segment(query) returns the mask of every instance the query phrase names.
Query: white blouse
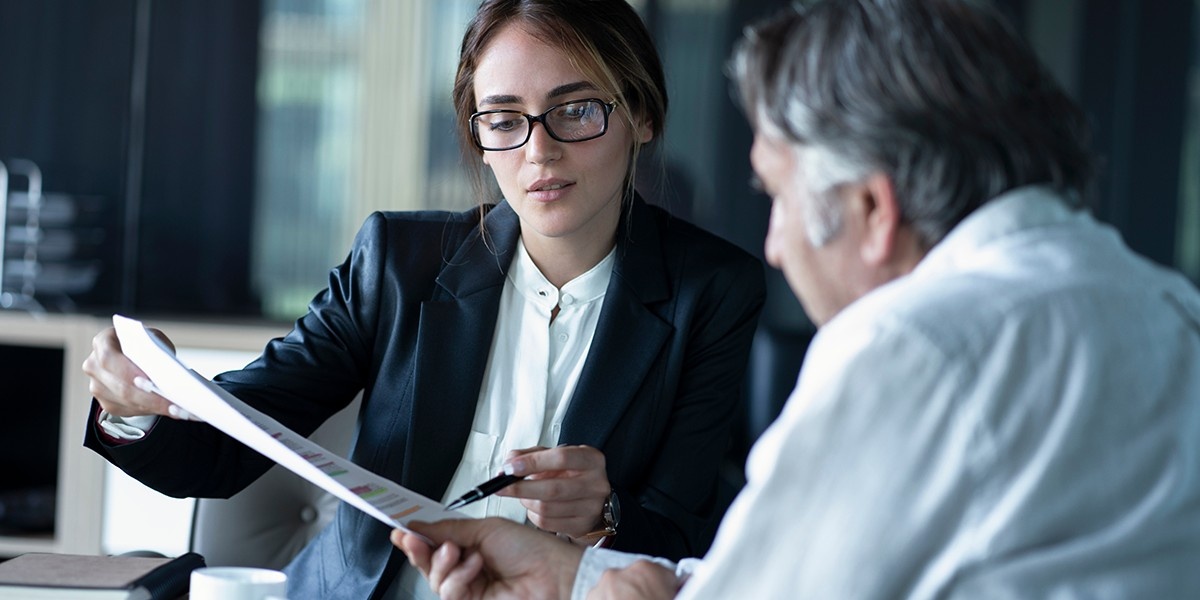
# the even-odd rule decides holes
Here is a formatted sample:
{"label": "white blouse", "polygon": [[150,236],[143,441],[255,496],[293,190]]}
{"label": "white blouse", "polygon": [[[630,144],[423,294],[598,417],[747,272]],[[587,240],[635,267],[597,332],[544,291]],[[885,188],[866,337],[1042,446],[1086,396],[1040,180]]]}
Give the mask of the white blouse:
{"label": "white blouse", "polygon": [[[471,432],[461,462],[442,499],[447,503],[500,472],[508,451],[538,446],[556,446],[561,424],[581,372],[594,335],[614,261],[612,252],[593,268],[557,289],[543,276],[520,243],[500,298],[500,310]],[[471,517],[501,516],[524,523],[526,511],[517,499],[493,496],[459,509]],[[558,315],[551,321],[551,311],[558,305]]]}
{"label": "white blouse", "polygon": [[[496,328],[471,431],[461,461],[443,497],[445,504],[501,472],[505,456],[512,450],[557,444],[561,424],[590,348],[615,260],[615,249],[591,269],[557,289],[541,274],[521,242],[516,245],[516,252],[502,292]],[[501,516],[524,524],[527,512],[519,500],[492,495],[458,510],[469,517]],[[437,598],[416,569],[405,563],[385,598],[431,600]],[[551,323],[553,307],[560,307],[557,315]]]}

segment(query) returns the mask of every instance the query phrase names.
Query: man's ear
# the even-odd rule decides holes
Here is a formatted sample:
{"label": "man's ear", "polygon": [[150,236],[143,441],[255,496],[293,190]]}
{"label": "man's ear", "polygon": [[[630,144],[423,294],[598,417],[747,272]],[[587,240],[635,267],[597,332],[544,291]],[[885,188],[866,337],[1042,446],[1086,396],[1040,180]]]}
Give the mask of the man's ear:
{"label": "man's ear", "polygon": [[865,263],[877,266],[883,265],[895,258],[896,252],[897,234],[901,225],[901,212],[891,180],[885,174],[876,172],[868,175],[860,191],[863,195],[865,219],[865,230],[860,249],[862,259]]}

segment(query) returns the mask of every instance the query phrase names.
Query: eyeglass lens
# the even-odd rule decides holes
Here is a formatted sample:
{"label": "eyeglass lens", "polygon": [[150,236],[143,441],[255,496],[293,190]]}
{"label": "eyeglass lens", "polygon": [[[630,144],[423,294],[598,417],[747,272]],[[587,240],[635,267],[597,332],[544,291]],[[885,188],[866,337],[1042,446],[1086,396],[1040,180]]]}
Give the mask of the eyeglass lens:
{"label": "eyeglass lens", "polygon": [[541,121],[550,136],[558,141],[567,142],[583,141],[601,136],[606,131],[608,115],[605,104],[598,100],[583,100],[554,106],[540,116],[533,116],[517,111],[490,111],[473,116],[473,129],[480,147],[486,150],[500,150],[516,148],[524,144],[531,135],[532,121]]}

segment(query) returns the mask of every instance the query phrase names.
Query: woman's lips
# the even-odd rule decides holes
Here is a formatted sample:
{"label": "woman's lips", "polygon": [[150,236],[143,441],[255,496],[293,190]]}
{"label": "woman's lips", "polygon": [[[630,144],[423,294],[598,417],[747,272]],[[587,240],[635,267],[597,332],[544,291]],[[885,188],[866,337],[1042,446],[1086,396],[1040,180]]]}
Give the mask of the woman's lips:
{"label": "woman's lips", "polygon": [[535,201],[544,202],[550,202],[558,200],[565,196],[574,185],[574,183],[562,181],[548,181],[544,182],[537,182],[527,190],[527,196]]}

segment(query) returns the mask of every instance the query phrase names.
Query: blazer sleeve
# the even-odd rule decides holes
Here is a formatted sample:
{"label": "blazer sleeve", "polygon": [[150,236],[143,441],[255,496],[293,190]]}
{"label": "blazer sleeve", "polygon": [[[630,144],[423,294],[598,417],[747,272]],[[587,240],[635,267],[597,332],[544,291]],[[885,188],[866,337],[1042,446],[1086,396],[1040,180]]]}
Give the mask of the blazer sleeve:
{"label": "blazer sleeve", "polygon": [[[668,350],[668,371],[659,383],[664,388],[670,408],[664,428],[653,449],[630,460],[648,462],[645,479],[626,488],[614,484],[621,501],[621,523],[612,547],[616,549],[652,554],[674,560],[704,554],[734,490],[722,490],[720,471],[728,450],[732,424],[741,405],[752,340],[765,299],[765,276],[761,262],[739,250],[721,263],[697,261],[693,269],[679,277],[680,289],[674,324],[679,341]],[[632,424],[633,430],[640,430],[644,424]]]}
{"label": "blazer sleeve", "polygon": [[[214,380],[234,395],[302,435],[309,435],[326,419],[348,404],[362,387],[371,357],[372,340],[379,303],[377,298],[387,239],[385,218],[377,213],[369,218],[359,232],[347,259],[330,273],[328,287],[314,298],[306,315],[300,318],[288,336],[270,341],[261,356],[245,368],[220,375]],[[208,424],[161,418],[141,441],[111,445],[100,434],[94,417],[96,409],[94,400],[83,444],[139,480],[166,495],[178,497],[229,497],[259,477],[274,463]]]}

